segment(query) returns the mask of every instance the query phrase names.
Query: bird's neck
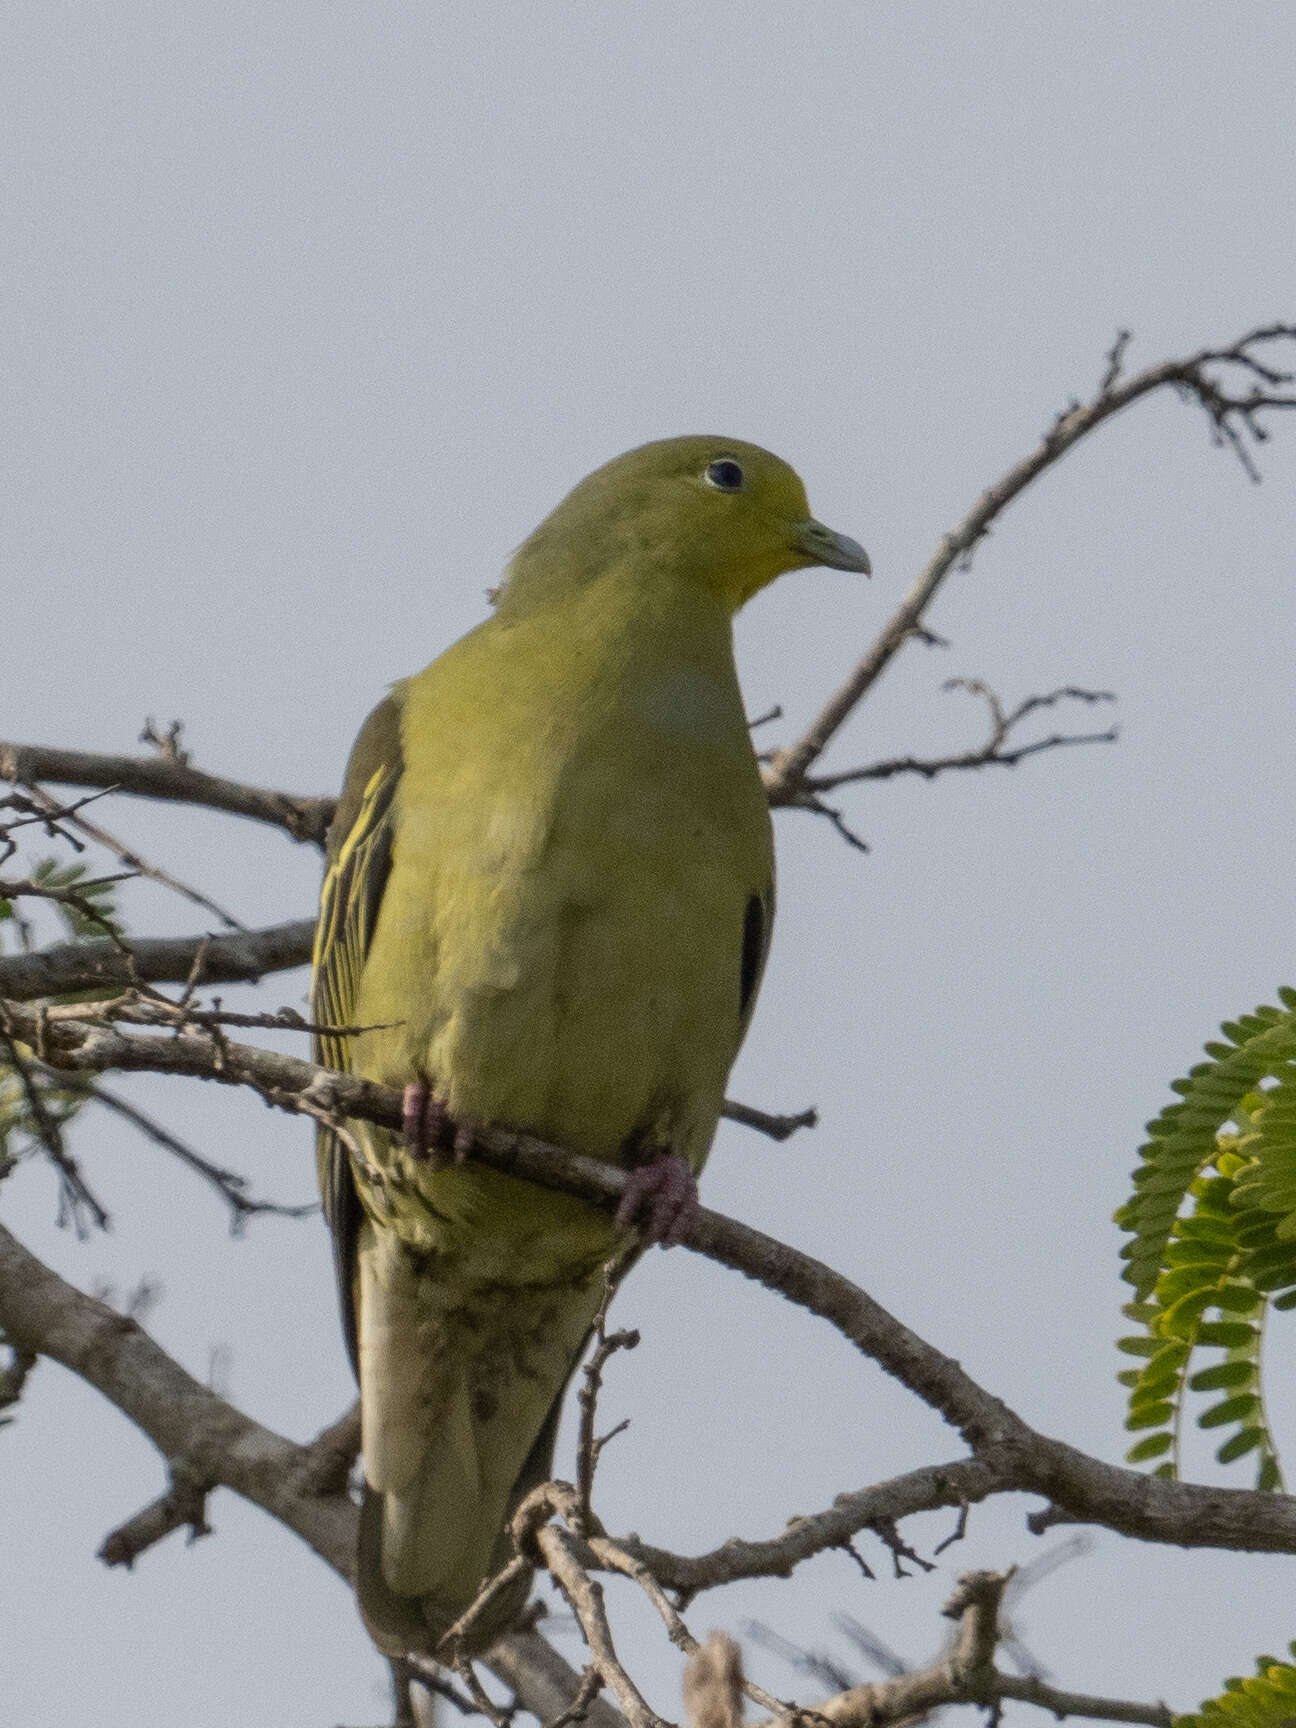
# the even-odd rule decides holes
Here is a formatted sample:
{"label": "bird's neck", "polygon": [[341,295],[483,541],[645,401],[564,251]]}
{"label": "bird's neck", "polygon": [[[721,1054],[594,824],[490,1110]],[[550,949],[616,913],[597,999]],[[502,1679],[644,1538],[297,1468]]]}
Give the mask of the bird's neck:
{"label": "bird's neck", "polygon": [[546,638],[554,654],[563,660],[601,663],[614,673],[653,663],[676,666],[723,679],[734,679],[732,616],[721,595],[650,560],[639,558],[616,563],[561,584],[556,580],[533,584],[524,570],[512,575],[496,614],[501,626],[515,623]]}

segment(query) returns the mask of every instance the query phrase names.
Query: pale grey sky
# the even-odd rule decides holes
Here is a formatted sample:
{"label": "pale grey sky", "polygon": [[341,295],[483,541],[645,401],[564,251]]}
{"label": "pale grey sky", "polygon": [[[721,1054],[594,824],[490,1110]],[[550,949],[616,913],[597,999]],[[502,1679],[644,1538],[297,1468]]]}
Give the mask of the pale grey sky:
{"label": "pale grey sky", "polygon": [[[769,741],[789,738],[860,651],[945,528],[1096,377],[1116,328],[1134,329],[1133,365],[1295,315],[1296,10],[1286,4],[781,3],[264,5],[17,3],[0,23],[3,132],[4,579],[10,630],[0,736],[128,751],[145,716],[182,716],[202,767],[308,793],[336,788],[351,735],[379,694],[473,623],[508,552],[584,471],[632,443],[713,429],[764,442],[798,465],[818,514],[870,548],[875,580],[806,571],[758,598],[738,633],[748,709],[786,708]],[[1115,422],[1011,512],[931,617],[950,649],[906,652],[834,751],[835,765],[978,740],[980,714],[941,680],[983,675],[1010,698],[1072,682],[1118,691],[1121,742],[963,780],[891,784],[842,797],[869,857],[803,814],[778,817],[782,893],[773,964],[732,1091],[770,1109],[819,1104],[823,1126],[781,1148],[726,1127],[705,1177],[704,1199],[835,1263],[1043,1428],[1113,1460],[1121,1455],[1116,1207],[1145,1122],[1218,1022],[1293,981],[1291,873],[1296,423],[1262,452],[1263,487],[1210,445],[1201,414],[1165,399]],[[263,1516],[219,1494],[210,1540],[151,1551],[128,1576],[93,1559],[104,1533],[161,1489],[153,1449],[64,1372],[44,1365],[0,1447],[0,1692],[15,1723],[127,1725],[378,1722],[383,1677],[341,1584]],[[958,1450],[935,1420],[825,1328],[679,1251],[644,1263],[619,1304],[646,1341],[610,1373],[604,1412],[635,1421],[605,1457],[600,1506],[609,1526],[691,1550],[732,1534],[762,1535],[841,1491]],[[199,1374],[217,1350],[230,1395],[259,1418],[304,1437],[349,1397],[321,1228],[263,1219],[232,1243],[216,1201],[112,1121],[85,1121],[76,1150],[115,1214],[113,1234],[81,1243],[55,1229],[52,1182],[35,1166],[5,1184],[5,1220],[80,1285],[160,1283],[155,1335]],[[1026,1597],[1019,1631],[1062,1684],[1189,1703],[1295,1634],[1291,1563],[1154,1552],[1107,1538]],[[1032,1557],[1023,1502],[979,1511],[934,1578],[866,1585],[844,1555],[694,1606],[697,1629],[759,1615],[789,1637],[824,1645],[841,1608],[915,1659],[931,1652],[955,1573]],[[257,924],[311,909],[315,857],[238,823],[122,804],[103,818]],[[255,1104],[153,1079],[130,1094],[279,1197],[311,1192],[309,1134]],[[629,1645],[662,1710],[678,1713],[676,1655],[631,1603]],[[133,892],[141,930],[198,928],[183,902]],[[1291,1323],[1274,1346],[1277,1415],[1296,1457],[1296,1398],[1282,1384]],[[772,1657],[751,1665],[778,1692],[796,1684]],[[269,1001],[301,1001],[302,975],[273,981]]]}

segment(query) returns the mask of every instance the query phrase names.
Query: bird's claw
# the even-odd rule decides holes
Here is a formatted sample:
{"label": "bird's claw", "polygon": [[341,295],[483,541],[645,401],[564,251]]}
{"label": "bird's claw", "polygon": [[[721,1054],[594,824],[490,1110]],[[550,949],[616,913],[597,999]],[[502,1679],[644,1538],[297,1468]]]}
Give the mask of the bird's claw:
{"label": "bird's claw", "polygon": [[456,1119],[450,1115],[444,1101],[435,1095],[425,1081],[412,1081],[405,1086],[402,1096],[402,1128],[404,1141],[412,1158],[419,1162],[430,1162],[435,1170],[444,1168],[452,1162],[461,1166],[472,1149],[478,1124],[470,1118]]}
{"label": "bird's claw", "polygon": [[647,1163],[639,1165],[629,1172],[615,1219],[617,1227],[638,1229],[647,1244],[655,1243],[667,1248],[680,1243],[700,1209],[696,1182],[689,1164],[679,1154],[660,1152]]}

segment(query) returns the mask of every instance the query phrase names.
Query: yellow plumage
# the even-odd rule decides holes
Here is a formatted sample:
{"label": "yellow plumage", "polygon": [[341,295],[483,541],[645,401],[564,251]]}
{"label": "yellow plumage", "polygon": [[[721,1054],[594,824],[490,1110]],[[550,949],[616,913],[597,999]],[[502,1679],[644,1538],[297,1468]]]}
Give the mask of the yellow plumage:
{"label": "yellow plumage", "polygon": [[[778,459],[748,444],[696,437],[643,446],[594,473],[541,525],[511,561],[494,615],[380,704],[358,739],[333,832],[317,943],[314,1012],[320,1021],[381,1027],[356,1038],[320,1039],[321,1058],[396,1088],[421,1082],[453,1120],[513,1125],[596,1157],[633,1164],[673,1155],[700,1171],[759,981],[772,917],[773,861],[769,817],[734,674],[730,621],[739,605],[783,570],[820,562],[867,570],[861,549],[810,520],[801,481]],[[548,1473],[559,1402],[601,1297],[601,1265],[632,1239],[592,1207],[470,1164],[449,1163],[396,1136],[360,1127],[364,1166],[356,1171],[334,1135],[320,1135],[321,1172],[362,1396],[367,1494],[358,1571],[361,1609],[384,1649],[431,1648],[505,1554],[500,1533],[518,1496]]]}

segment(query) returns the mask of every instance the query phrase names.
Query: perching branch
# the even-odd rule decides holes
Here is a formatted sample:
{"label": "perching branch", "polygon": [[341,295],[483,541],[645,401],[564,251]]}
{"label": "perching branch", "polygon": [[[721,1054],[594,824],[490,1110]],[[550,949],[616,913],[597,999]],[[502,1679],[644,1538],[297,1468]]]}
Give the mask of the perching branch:
{"label": "perching branch", "polygon": [[1252,330],[1232,344],[1161,362],[1121,381],[1128,333],[1122,332],[1108,354],[1105,371],[1096,394],[1085,403],[1074,402],[1058,416],[1035,449],[986,490],[958,525],[947,533],[914,581],[907,595],[856,667],[798,741],[773,755],[764,778],[772,806],[804,806],[812,797],[807,784],[811,768],[901,648],[912,639],[928,636],[923,620],[928,607],[951,570],[965,561],[1008,505],[1075,446],[1114,415],[1155,391],[1167,388],[1202,407],[1209,418],[1214,441],[1235,451],[1251,479],[1259,478],[1245,440],[1261,443],[1269,436],[1261,416],[1296,407],[1295,372],[1276,368],[1256,355],[1275,343],[1296,342],[1296,325],[1277,323]]}
{"label": "perching branch", "polygon": [[[947,1357],[904,1326],[857,1286],[816,1259],[708,1209],[700,1209],[683,1238],[685,1245],[754,1279],[825,1320],[957,1429],[973,1455],[863,1492],[862,1502],[840,1496],[829,1513],[795,1521],[775,1539],[753,1544],[731,1542],[713,1554],[690,1560],[632,1543],[623,1544],[667,1586],[689,1593],[740,1577],[777,1574],[888,1516],[978,1501],[993,1493],[1020,1491],[1042,1495],[1053,1509],[1034,1515],[1032,1529],[1063,1520],[1098,1524],[1124,1534],[1182,1546],[1296,1553],[1296,1498],[1166,1481],[1097,1460],[1038,1432]],[[400,1129],[403,1103],[397,1092],[283,1054],[232,1042],[219,1032],[190,1027],[159,1037],[78,1018],[85,1007],[35,1008],[0,1002],[0,1034],[33,1047],[42,1061],[80,1073],[114,1069],[180,1074],[248,1087],[277,1108],[310,1116],[344,1131],[349,1116]],[[492,1166],[582,1197],[614,1211],[625,1181],[622,1171],[515,1132],[485,1127],[474,1140],[473,1155]],[[0,1327],[9,1327],[0,1297]]]}

